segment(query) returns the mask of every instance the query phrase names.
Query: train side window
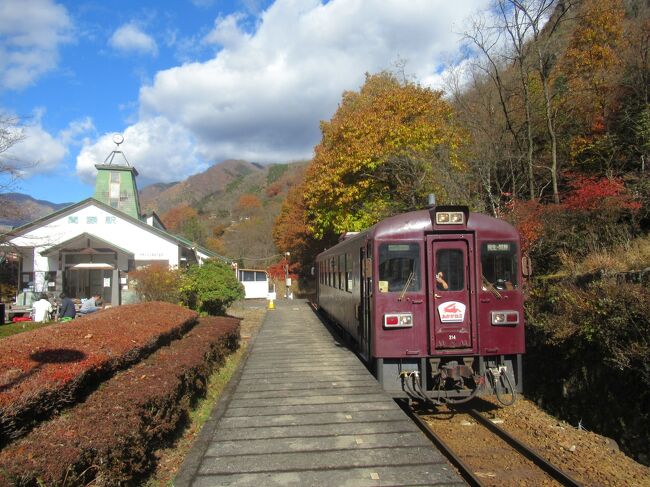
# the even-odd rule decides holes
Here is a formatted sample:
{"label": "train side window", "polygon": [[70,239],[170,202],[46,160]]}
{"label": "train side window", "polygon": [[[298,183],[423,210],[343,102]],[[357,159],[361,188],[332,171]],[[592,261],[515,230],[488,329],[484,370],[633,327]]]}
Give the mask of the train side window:
{"label": "train side window", "polygon": [[338,256],[338,289],[344,289],[343,275],[345,264],[345,256],[342,254]]}
{"label": "train side window", "polygon": [[465,285],[464,281],[465,277],[465,265],[463,252],[458,249],[441,249],[436,252],[435,274],[436,278],[436,287],[438,291],[459,291],[464,289]]}
{"label": "train side window", "polygon": [[482,289],[487,290],[492,286],[499,290],[510,290],[518,288],[518,276],[517,245],[513,242],[486,242],[481,245]]}
{"label": "train side window", "polygon": [[381,244],[379,248],[379,278],[378,280],[379,292],[401,292],[405,289],[412,292],[420,290],[421,286],[420,281],[420,246],[416,243],[402,243],[398,244]]}
{"label": "train side window", "polygon": [[348,292],[352,292],[353,285],[352,276],[352,271],[353,263],[351,254],[345,254],[345,274],[346,278],[345,289]]}

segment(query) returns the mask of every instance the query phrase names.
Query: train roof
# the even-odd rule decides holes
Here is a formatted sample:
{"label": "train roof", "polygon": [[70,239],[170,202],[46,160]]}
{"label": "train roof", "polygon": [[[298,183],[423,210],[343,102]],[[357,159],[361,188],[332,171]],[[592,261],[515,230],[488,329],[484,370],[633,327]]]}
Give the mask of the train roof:
{"label": "train roof", "polygon": [[423,238],[424,234],[443,231],[448,232],[467,231],[479,233],[482,239],[496,239],[519,240],[519,234],[514,226],[503,220],[479,213],[469,212],[466,225],[434,225],[436,207],[431,209],[414,211],[400,214],[384,219],[368,229],[346,238],[337,245],[323,252],[325,254],[342,244],[367,238],[380,240],[393,239],[412,239]]}

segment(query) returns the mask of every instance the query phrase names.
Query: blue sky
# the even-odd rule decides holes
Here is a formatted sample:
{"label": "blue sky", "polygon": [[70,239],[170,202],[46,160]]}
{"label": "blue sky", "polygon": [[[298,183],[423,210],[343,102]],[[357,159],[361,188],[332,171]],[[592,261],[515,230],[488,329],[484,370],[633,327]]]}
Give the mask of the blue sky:
{"label": "blue sky", "polygon": [[139,185],[181,180],[229,157],[264,163],[292,161],[309,158],[320,137],[319,122],[332,116],[344,90],[358,89],[367,73],[392,68],[399,59],[405,61],[407,73],[427,86],[440,87],[446,70],[463,62],[460,34],[468,29],[467,18],[488,5],[486,0],[451,2],[444,0],[240,0],[110,1],[0,0],[0,113],[3,118],[18,116],[24,125],[22,141],[0,156],[2,163],[21,167],[23,176],[13,190],[55,202],[74,202],[92,195],[96,163],[102,163],[113,148],[112,134],[123,133],[125,141],[121,148],[140,174]]}

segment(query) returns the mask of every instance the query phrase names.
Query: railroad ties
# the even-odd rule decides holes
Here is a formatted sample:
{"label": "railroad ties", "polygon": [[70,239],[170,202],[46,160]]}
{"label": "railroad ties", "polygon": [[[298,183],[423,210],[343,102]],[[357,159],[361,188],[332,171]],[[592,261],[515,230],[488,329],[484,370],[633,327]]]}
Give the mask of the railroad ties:
{"label": "railroad ties", "polygon": [[341,344],[304,301],[277,301],[275,310],[269,312],[244,364],[233,380],[232,389],[220,402],[174,482],[174,486],[333,486],[426,485],[447,486],[466,485],[451,466],[393,400],[383,392],[376,381],[354,354]]}

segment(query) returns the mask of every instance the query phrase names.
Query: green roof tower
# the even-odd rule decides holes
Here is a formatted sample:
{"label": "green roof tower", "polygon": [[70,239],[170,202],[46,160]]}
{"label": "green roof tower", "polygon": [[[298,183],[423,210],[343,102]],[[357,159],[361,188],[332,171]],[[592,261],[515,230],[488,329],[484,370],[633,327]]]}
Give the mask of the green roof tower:
{"label": "green roof tower", "polygon": [[[94,165],[98,170],[93,198],[121,211],[137,219],[141,218],[138,192],[136,182],[137,170],[129,164],[122,151],[118,150],[120,145],[124,140],[121,135],[117,134],[112,138],[117,146],[116,150],[112,151],[103,163]],[[114,163],[116,154],[121,156],[126,164],[120,164]]]}

